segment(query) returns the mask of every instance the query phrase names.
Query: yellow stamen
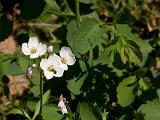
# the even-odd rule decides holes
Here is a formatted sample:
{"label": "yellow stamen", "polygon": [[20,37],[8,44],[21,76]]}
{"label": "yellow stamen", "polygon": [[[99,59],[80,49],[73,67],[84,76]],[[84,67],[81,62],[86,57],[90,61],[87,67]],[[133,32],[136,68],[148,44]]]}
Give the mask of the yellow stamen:
{"label": "yellow stamen", "polygon": [[61,58],[61,62],[65,64],[66,64],[66,60],[63,58]]}
{"label": "yellow stamen", "polygon": [[50,65],[47,69],[48,71],[53,72],[56,74],[56,72],[53,67],[53,65]]}
{"label": "yellow stamen", "polygon": [[33,48],[31,48],[31,53],[33,54],[37,52],[37,48],[36,50],[33,46]]}

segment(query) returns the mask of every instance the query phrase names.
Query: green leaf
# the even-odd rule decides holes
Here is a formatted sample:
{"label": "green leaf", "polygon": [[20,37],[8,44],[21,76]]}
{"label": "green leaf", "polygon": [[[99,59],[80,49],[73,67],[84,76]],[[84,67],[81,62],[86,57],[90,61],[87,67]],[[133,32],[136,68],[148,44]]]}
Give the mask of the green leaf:
{"label": "green leaf", "polygon": [[[47,103],[50,96],[50,90],[46,91],[43,95],[43,99],[42,104],[43,105]],[[40,99],[36,105],[34,114],[32,119],[34,120],[37,116],[39,114],[40,106]]]}
{"label": "green leaf", "polygon": [[[94,19],[88,19],[84,21],[83,21],[78,29],[74,32],[72,32],[72,36],[71,37],[71,33],[68,32],[69,36],[68,34],[68,38],[67,40],[69,44],[73,49],[75,51],[76,51],[81,54],[84,54],[90,50],[90,48],[94,48],[95,46],[100,44],[101,40],[101,31],[99,26],[100,24]],[[72,30],[67,30],[70,31]]]}
{"label": "green leaf", "polygon": [[78,79],[76,76],[73,80],[69,80],[68,83],[67,87],[73,94],[78,95],[82,92],[81,89],[82,86],[88,75],[88,72],[85,72],[85,73],[79,76]]}
{"label": "green leaf", "polygon": [[31,120],[30,116],[28,114],[24,109],[20,108],[13,108],[6,114],[18,114],[23,115],[30,120]]}
{"label": "green leaf", "polygon": [[134,49],[128,48],[128,53],[129,61],[135,63],[140,63],[140,57],[138,57],[138,55],[139,53],[135,51],[132,50]]}
{"label": "green leaf", "polygon": [[34,97],[38,97],[40,94],[40,85],[35,85],[31,88],[30,89],[31,91],[34,95]]}
{"label": "green leaf", "polygon": [[143,115],[145,119],[146,120],[160,120],[160,101],[156,100],[153,100],[153,102],[149,101],[145,104],[141,105],[139,109],[138,108],[138,112],[141,112]]}
{"label": "green leaf", "polygon": [[63,117],[63,115],[59,113],[58,114],[59,108],[58,109],[57,105],[49,104],[47,104],[43,106],[42,116],[44,120],[53,120],[54,117],[54,120],[61,120]]}
{"label": "green leaf", "polygon": [[150,79],[145,77],[146,78],[141,78],[139,81],[139,86],[143,91],[148,90],[151,86],[151,84]]}
{"label": "green leaf", "polygon": [[19,66],[21,67],[24,72],[26,72],[26,71],[28,67],[28,66],[32,64],[32,62],[29,58],[27,55],[27,57],[25,56],[20,56],[17,61],[18,61]]}
{"label": "green leaf", "polygon": [[128,59],[128,57],[125,51],[125,47],[123,46],[120,52],[121,59],[124,64],[126,64],[126,63]]}
{"label": "green leaf", "polygon": [[129,105],[134,101],[136,93],[135,95],[134,91],[135,93],[136,84],[135,84],[137,80],[136,77],[137,76],[130,76],[130,77],[123,79],[122,83],[121,81],[117,88],[117,92],[118,102],[122,107],[125,107]]}
{"label": "green leaf", "polygon": [[[134,46],[136,50],[136,51],[132,49],[132,53],[135,53],[131,55],[134,55],[130,57],[133,58],[137,55],[136,59],[133,60],[135,61],[140,61],[138,60],[139,59],[142,60],[143,58],[143,61],[138,65],[143,66],[148,56],[148,55],[153,49],[149,43],[149,41],[145,41],[138,37],[138,35],[136,35],[131,32],[131,28],[126,24],[117,24],[116,27],[117,33],[118,33],[126,39],[126,43],[128,41],[131,46]],[[142,56],[140,55],[141,53],[142,55]],[[135,47],[138,46],[140,47]],[[137,59],[137,58],[138,56],[138,59]],[[131,42],[132,41],[134,42]]]}
{"label": "green leaf", "polygon": [[8,68],[5,72],[5,74],[10,75],[15,75],[24,74],[24,72],[21,68],[16,62],[13,62],[9,64]]}
{"label": "green leaf", "polygon": [[[1,80],[3,76],[8,69],[8,65],[9,66],[12,59],[14,59],[13,56],[5,54],[0,53],[0,67],[1,65],[0,72],[0,80]],[[0,86],[3,84],[1,83],[0,82],[1,85]]]}
{"label": "green leaf", "polygon": [[[61,120],[63,116],[62,114],[58,113],[59,109],[57,105],[51,104],[46,104],[43,106],[42,115],[43,119],[46,120],[53,120],[53,118],[56,120]],[[31,100],[27,101],[27,106],[32,110],[34,110],[34,107],[37,103],[37,101],[36,101]]]}
{"label": "green leaf", "polygon": [[79,103],[78,107],[78,111],[80,115],[81,119],[82,120],[103,120],[102,115],[99,109],[95,108],[97,107],[99,106],[97,106],[95,107],[93,104],[89,103]]}
{"label": "green leaf", "polygon": [[61,11],[59,6],[55,0],[44,0],[47,4],[46,3],[47,11],[45,12],[51,12],[60,13]]}

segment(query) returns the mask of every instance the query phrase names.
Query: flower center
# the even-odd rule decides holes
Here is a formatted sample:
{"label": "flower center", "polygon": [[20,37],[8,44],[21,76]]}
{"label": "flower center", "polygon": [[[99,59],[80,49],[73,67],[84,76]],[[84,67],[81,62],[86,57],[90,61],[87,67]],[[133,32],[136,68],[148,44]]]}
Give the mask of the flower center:
{"label": "flower center", "polygon": [[33,54],[37,52],[37,49],[33,47],[32,49],[31,47],[31,54]]}
{"label": "flower center", "polygon": [[66,60],[63,58],[61,58],[61,62],[65,64],[66,64]]}
{"label": "flower center", "polygon": [[47,70],[50,72],[54,72],[55,75],[56,73],[56,71],[53,67],[53,65],[49,65],[51,66],[48,66]]}

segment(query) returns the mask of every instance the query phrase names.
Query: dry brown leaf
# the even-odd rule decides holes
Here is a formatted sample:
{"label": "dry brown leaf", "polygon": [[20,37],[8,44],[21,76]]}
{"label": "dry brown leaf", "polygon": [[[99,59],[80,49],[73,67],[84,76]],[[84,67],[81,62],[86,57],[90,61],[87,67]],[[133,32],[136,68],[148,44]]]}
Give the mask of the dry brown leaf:
{"label": "dry brown leaf", "polygon": [[29,82],[25,75],[20,75],[12,76],[10,75],[8,76],[9,80],[9,90],[11,95],[24,95],[22,94],[26,91],[24,90],[27,90],[29,86]]}
{"label": "dry brown leaf", "polygon": [[17,48],[16,43],[13,36],[9,36],[8,38],[1,42],[0,43],[0,52],[8,54],[14,54],[15,50],[16,52],[16,46]]}

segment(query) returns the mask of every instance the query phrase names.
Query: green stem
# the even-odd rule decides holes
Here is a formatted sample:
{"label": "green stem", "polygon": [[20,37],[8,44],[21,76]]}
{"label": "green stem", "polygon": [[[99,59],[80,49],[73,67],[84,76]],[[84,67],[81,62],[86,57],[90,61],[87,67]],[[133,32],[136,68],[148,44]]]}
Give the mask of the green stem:
{"label": "green stem", "polygon": [[75,4],[76,16],[77,27],[81,26],[80,25],[80,17],[79,4],[79,0],[76,0]]}
{"label": "green stem", "polygon": [[42,114],[43,100],[43,77],[42,70],[40,70],[40,107],[39,116],[40,118]]}

